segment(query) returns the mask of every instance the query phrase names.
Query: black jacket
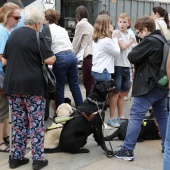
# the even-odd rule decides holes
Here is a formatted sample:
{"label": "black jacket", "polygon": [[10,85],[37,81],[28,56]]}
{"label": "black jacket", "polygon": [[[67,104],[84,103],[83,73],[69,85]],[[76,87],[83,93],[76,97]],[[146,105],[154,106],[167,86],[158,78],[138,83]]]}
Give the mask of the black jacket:
{"label": "black jacket", "polygon": [[163,43],[157,39],[151,36],[151,35],[156,34],[160,34],[158,35],[162,36],[160,30],[157,30],[151,33],[142,40],[137,46],[133,48],[131,52],[129,53],[128,58],[130,62],[130,63],[134,64],[135,70],[134,80],[133,83],[132,96],[140,96],[147,93],[156,86],[155,80],[154,79],[150,70],[152,69],[154,74],[157,75],[159,70],[160,69],[163,57]]}

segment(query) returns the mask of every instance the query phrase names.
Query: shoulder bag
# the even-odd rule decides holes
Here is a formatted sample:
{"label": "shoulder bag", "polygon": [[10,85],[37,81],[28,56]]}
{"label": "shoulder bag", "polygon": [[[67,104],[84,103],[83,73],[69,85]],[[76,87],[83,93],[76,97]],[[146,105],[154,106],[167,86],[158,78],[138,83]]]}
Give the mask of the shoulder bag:
{"label": "shoulder bag", "polygon": [[48,68],[48,65],[46,68],[46,66],[43,59],[40,47],[40,43],[39,32],[36,32],[36,35],[39,49],[42,62],[42,68],[43,74],[47,89],[48,92],[51,93],[56,91],[56,80],[55,76],[52,71]]}

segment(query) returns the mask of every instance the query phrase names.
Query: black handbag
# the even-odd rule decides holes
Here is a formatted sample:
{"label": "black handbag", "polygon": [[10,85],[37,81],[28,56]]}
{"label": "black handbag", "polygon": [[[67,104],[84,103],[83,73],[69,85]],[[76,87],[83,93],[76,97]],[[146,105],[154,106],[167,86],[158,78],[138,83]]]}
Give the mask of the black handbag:
{"label": "black handbag", "polygon": [[52,93],[56,91],[56,79],[54,73],[53,74],[52,70],[49,69],[48,66],[45,65],[42,55],[40,47],[40,43],[39,32],[36,32],[36,35],[39,49],[42,62],[42,68],[44,79],[46,84],[47,90],[49,93]]}

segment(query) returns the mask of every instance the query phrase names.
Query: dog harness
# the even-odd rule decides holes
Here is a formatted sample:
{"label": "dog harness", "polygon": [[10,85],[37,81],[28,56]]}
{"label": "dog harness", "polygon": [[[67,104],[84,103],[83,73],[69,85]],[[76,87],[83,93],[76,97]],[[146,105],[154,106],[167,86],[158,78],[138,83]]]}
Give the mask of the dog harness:
{"label": "dog harness", "polygon": [[95,112],[88,116],[87,116],[85,112],[80,113],[86,118],[84,119],[86,119],[90,122],[98,112],[98,111]]}

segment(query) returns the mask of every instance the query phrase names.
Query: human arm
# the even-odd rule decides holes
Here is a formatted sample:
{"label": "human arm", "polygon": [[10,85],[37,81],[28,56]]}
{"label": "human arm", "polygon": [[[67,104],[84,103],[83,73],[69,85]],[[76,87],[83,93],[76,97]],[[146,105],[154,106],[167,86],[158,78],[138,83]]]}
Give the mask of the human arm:
{"label": "human arm", "polygon": [[[149,57],[148,56],[154,47],[152,41],[151,41],[146,38],[145,39],[141,41],[138,45],[133,48],[132,51],[128,54],[128,58],[130,62],[130,63],[135,64],[137,64],[141,62],[145,59]],[[157,48],[156,46],[155,48]]]}
{"label": "human arm", "polygon": [[125,43],[122,39],[118,40],[118,45],[119,43],[120,48],[122,51],[127,49],[128,47],[132,45],[133,47],[137,45],[137,43],[135,39],[131,36],[130,37],[130,41]]}
{"label": "human arm", "polygon": [[83,35],[82,28],[81,24],[78,23],[75,30],[75,34],[72,42],[73,50],[74,53],[77,54],[79,52],[82,39]]}
{"label": "human arm", "polygon": [[50,65],[54,65],[53,64],[56,60],[56,59],[55,55],[52,56],[44,60],[46,64]]}
{"label": "human arm", "polygon": [[2,60],[2,64],[3,66],[7,65],[7,59],[3,58],[1,54],[0,57],[2,59],[1,62]]}
{"label": "human arm", "polygon": [[45,63],[49,65],[52,65],[56,60],[56,58],[53,52],[52,52],[50,47],[48,46],[50,45],[45,42],[47,41],[43,35],[44,34],[40,34],[40,40],[41,52],[43,56],[44,60]]}
{"label": "human arm", "polygon": [[108,53],[113,56],[117,56],[116,57],[120,55],[120,47],[119,47],[117,38],[113,38],[113,39],[108,38],[107,40],[106,38],[106,41],[104,45],[103,50],[107,53]]}

